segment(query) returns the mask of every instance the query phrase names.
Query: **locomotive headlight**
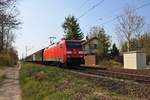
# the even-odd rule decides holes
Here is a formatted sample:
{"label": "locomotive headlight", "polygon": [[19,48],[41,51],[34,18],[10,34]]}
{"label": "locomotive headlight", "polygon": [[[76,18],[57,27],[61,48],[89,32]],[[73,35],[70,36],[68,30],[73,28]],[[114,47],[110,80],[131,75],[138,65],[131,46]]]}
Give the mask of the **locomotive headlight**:
{"label": "locomotive headlight", "polygon": [[72,54],[72,51],[68,51],[65,53],[69,54]]}
{"label": "locomotive headlight", "polygon": [[80,57],[83,57],[81,54]]}
{"label": "locomotive headlight", "polygon": [[83,51],[79,51],[79,54],[83,54],[84,52]]}
{"label": "locomotive headlight", "polygon": [[72,56],[68,55],[66,56],[69,58]]}

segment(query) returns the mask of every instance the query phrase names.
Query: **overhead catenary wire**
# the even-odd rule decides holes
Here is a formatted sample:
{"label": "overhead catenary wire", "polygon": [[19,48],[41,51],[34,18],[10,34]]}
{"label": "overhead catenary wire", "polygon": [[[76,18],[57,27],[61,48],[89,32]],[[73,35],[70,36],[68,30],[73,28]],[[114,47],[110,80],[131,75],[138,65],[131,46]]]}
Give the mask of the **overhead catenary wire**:
{"label": "overhead catenary wire", "polygon": [[82,14],[77,18],[79,19],[83,17],[91,11],[104,2],[104,0],[102,0],[100,1],[94,5]]}
{"label": "overhead catenary wire", "polygon": [[136,8],[135,10],[137,10],[149,5],[150,5],[150,2],[146,3]]}
{"label": "overhead catenary wire", "polygon": [[[95,4],[81,15],[76,19],[79,19],[83,17],[87,14],[98,6],[105,1],[103,0],[99,1],[99,2]],[[85,0],[83,4],[76,10],[74,11],[77,12],[82,8],[83,5],[84,7],[85,3],[86,5],[88,1],[89,1],[91,0]]]}
{"label": "overhead catenary wire", "polygon": [[[101,1],[97,3],[90,8],[77,18],[79,19],[83,17],[87,14],[98,6],[105,1],[103,0],[101,0]],[[114,21],[118,19],[120,16],[117,16],[101,24],[102,25],[104,25]],[[150,2],[146,3],[134,9],[135,11],[140,9],[146,6],[150,5]],[[80,10],[81,8],[81,6],[85,5],[83,4],[77,9]],[[83,3],[86,3],[90,0],[87,0]],[[76,11],[77,11],[77,10],[76,9]]]}
{"label": "overhead catenary wire", "polygon": [[74,14],[79,12],[77,11],[81,11],[79,10],[91,0],[85,0],[73,13]]}
{"label": "overhead catenary wire", "polygon": [[[119,16],[117,16],[101,24],[102,25],[104,25],[112,22],[118,19],[121,15]],[[150,2],[148,2],[140,6],[135,8],[134,11],[136,11],[146,6],[150,5]]]}
{"label": "overhead catenary wire", "polygon": [[85,0],[73,13],[74,14],[78,13],[82,7],[83,8],[90,0]]}

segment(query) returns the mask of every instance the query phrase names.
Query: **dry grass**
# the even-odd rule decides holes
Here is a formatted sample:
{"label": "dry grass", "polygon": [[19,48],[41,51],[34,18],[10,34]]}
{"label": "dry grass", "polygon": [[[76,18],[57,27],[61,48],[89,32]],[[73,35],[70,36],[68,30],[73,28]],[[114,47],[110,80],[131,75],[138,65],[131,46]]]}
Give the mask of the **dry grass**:
{"label": "dry grass", "polygon": [[7,66],[11,66],[11,67],[17,64],[18,58],[16,53],[14,52],[16,51],[9,50],[5,50],[1,52],[0,55],[0,66],[4,66],[3,67]]}
{"label": "dry grass", "polygon": [[0,82],[5,76],[4,71],[1,69],[0,70]]}
{"label": "dry grass", "polygon": [[102,60],[104,61],[100,61],[98,65],[98,66],[102,67],[111,68],[123,68],[123,65],[120,63],[113,60]]}

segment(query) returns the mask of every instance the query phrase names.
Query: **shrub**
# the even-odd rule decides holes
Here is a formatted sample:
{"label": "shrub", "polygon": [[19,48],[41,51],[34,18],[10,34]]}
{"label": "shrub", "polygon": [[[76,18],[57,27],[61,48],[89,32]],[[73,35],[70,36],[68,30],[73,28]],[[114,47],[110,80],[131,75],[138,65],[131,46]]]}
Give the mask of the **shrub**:
{"label": "shrub", "polygon": [[99,61],[99,63],[98,63],[101,67],[114,68],[123,68],[121,63],[114,60],[101,60],[103,61]]}
{"label": "shrub", "polygon": [[5,75],[3,70],[0,70],[0,81],[5,78]]}
{"label": "shrub", "polygon": [[13,49],[8,49],[10,50],[5,50],[0,53],[0,66],[13,66],[17,64],[18,60],[17,52]]}
{"label": "shrub", "polygon": [[34,76],[34,78],[40,81],[46,79],[47,78],[47,74],[43,71],[39,71],[41,72],[37,72]]}
{"label": "shrub", "polygon": [[0,60],[1,58],[0,63],[0,65],[3,66],[7,66],[11,65],[10,58],[9,54],[0,54]]}

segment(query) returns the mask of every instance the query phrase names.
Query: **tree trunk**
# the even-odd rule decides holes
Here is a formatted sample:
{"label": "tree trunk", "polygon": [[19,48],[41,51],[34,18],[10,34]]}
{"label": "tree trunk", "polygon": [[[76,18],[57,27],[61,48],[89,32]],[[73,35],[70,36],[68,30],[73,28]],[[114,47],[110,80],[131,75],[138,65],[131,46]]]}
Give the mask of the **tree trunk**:
{"label": "tree trunk", "polygon": [[1,27],[1,36],[0,39],[1,37],[0,43],[1,41],[0,48],[0,53],[3,49],[4,45],[4,24],[2,20]]}
{"label": "tree trunk", "polygon": [[130,50],[130,40],[128,40],[127,45],[127,52],[131,51]]}

